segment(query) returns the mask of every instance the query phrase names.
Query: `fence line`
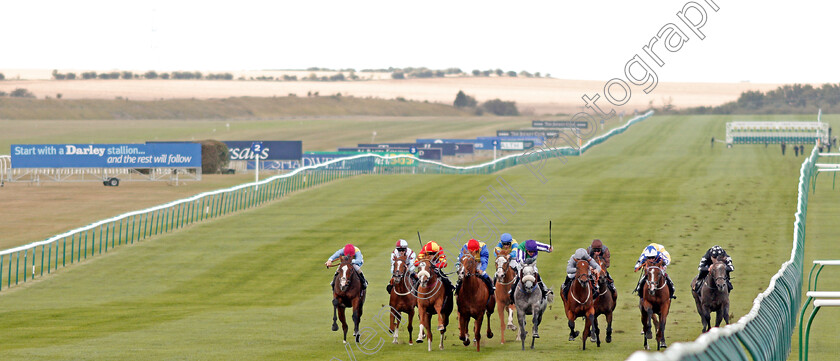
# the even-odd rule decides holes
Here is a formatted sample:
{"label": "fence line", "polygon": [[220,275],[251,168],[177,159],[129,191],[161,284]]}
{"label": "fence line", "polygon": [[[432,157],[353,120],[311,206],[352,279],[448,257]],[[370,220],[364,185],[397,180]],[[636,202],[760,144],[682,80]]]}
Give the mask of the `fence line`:
{"label": "fence line", "polygon": [[[514,166],[545,160],[549,158],[580,154],[611,137],[624,132],[628,127],[651,116],[653,110],[632,119],[625,124],[589,141],[579,149],[575,147],[541,148],[500,158],[494,161],[472,166],[452,166],[437,162],[417,159],[407,155],[385,156],[377,154],[363,154],[332,160],[316,165],[299,168],[288,174],[274,176],[261,181],[203,193],[150,208],[126,213],[59,234],[42,241],[0,251],[0,291],[50,273],[61,267],[65,267],[126,244],[137,242],[199,222],[257,206],[297,191],[336,180],[364,174],[488,174]],[[395,162],[401,158],[413,159],[412,166],[403,166],[404,162]]]}
{"label": "fence line", "polygon": [[676,343],[663,353],[656,354],[639,351],[631,355],[628,361],[701,360],[749,360],[748,353],[752,360],[786,360],[791,351],[791,344],[802,297],[805,230],[810,185],[816,174],[816,163],[819,157],[818,149],[815,145],[810,156],[801,165],[798,188],[797,209],[795,216],[791,256],[771,279],[768,288],[754,299],[753,306],[748,314],[740,318],[737,323],[728,325],[722,328],[715,328],[697,338],[694,342]]}

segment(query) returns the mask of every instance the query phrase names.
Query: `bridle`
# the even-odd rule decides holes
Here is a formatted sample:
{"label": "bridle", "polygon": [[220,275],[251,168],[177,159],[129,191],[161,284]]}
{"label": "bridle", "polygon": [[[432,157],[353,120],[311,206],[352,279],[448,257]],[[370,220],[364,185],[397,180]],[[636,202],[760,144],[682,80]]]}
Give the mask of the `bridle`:
{"label": "bridle", "polygon": [[[665,282],[665,276],[664,278],[665,273],[663,269],[659,266],[649,265],[651,266],[646,266],[645,271],[646,275],[645,276],[645,281],[648,285],[649,289],[649,292],[653,293],[654,292],[662,289],[666,286],[667,282]],[[654,276],[654,271],[659,271],[661,278],[662,285],[657,287],[657,282]]]}
{"label": "bridle", "polygon": [[[579,275],[576,275],[575,280],[583,287],[587,289],[587,294],[586,298],[582,302],[575,297],[574,292],[569,291],[569,293],[575,301],[579,304],[583,304],[588,303],[592,295],[592,290],[589,284],[591,280],[589,276],[590,270],[585,271],[587,272],[583,272]],[[587,262],[585,261],[579,260],[578,263],[583,262]],[[582,269],[578,266],[578,272]],[[587,267],[588,269],[588,262]]]}
{"label": "bridle", "polygon": [[[394,284],[400,283],[405,279],[405,275],[408,273],[408,266],[406,262],[402,258],[405,256],[401,256],[397,261],[395,265],[395,270],[392,276],[393,281],[394,279]],[[411,287],[407,287],[408,291],[404,293],[399,293],[395,288],[391,291],[400,296],[405,296],[411,294]],[[405,267],[405,270],[401,272],[398,270],[403,267]]]}
{"label": "bridle", "polygon": [[459,274],[460,278],[464,279],[477,274],[477,271],[467,271],[466,261],[468,260],[472,261],[473,269],[477,269],[476,265],[476,261],[475,257],[470,254],[461,254],[460,260],[461,268]]}
{"label": "bridle", "polygon": [[[497,278],[497,283],[504,286],[512,284],[516,279],[515,274],[512,274],[511,280],[507,282],[502,281],[507,275],[509,270],[511,270],[509,260],[510,256],[509,254],[502,257],[497,258],[497,268],[501,270],[502,274],[501,275],[501,279]],[[500,269],[499,267],[500,259],[502,264]]]}
{"label": "bridle", "polygon": [[[717,281],[723,281],[725,286],[726,279],[725,270],[726,265],[722,263],[715,263],[710,266],[707,277],[705,278],[711,278],[714,282],[715,288],[708,284],[711,282],[704,282],[705,286],[713,290],[717,288]],[[713,268],[723,268],[723,275],[719,276],[713,276]]]}

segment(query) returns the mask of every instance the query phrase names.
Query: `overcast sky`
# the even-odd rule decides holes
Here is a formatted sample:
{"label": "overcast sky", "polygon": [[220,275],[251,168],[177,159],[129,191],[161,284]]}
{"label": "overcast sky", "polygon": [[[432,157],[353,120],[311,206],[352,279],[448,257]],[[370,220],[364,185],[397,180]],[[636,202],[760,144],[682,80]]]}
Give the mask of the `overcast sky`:
{"label": "overcast sky", "polygon": [[495,69],[549,73],[555,78],[605,80],[624,76],[624,65],[635,55],[668,23],[679,25],[689,38],[678,52],[660,52],[664,67],[651,63],[661,82],[683,81],[764,82],[840,82],[836,55],[839,5],[835,2],[810,0],[789,1],[715,0],[719,10],[714,12],[707,1],[697,0],[708,13],[701,41],[676,15],[688,1],[681,0],[631,1],[341,1],[214,1],[188,2],[151,0],[139,1],[78,1],[5,1],[0,5],[1,69],[24,68],[108,70],[233,70],[298,69],[310,67],[345,68],[429,67],[435,69],[458,67],[465,71]]}

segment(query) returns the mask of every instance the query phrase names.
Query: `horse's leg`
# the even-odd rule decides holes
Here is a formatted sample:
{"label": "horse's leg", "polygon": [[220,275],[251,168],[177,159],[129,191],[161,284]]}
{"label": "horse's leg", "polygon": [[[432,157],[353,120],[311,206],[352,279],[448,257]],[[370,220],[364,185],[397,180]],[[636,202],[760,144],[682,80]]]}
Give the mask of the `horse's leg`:
{"label": "horse's leg", "polygon": [[587,339],[592,326],[594,315],[594,313],[587,313],[585,316],[585,326],[583,331],[582,340],[583,341],[582,345],[582,349],[585,350],[585,347]]}
{"label": "horse's leg", "polygon": [[389,320],[390,318],[389,330],[392,336],[393,341],[391,342],[394,344],[398,344],[398,339],[397,332],[399,327],[399,323],[395,323],[395,317],[393,312],[389,312]]}
{"label": "horse's leg", "polygon": [[339,305],[338,310],[338,317],[342,325],[343,335],[344,339],[344,343],[346,343],[346,335],[348,330],[348,326],[346,320],[345,312],[345,308]]}
{"label": "horse's leg", "polygon": [[598,328],[597,316],[595,316],[593,321],[591,324],[590,332],[589,333],[590,341],[592,342],[596,342],[597,340],[597,332],[598,334],[597,326]]}
{"label": "horse's leg", "polygon": [[517,312],[517,318],[519,325],[518,338],[521,342],[523,352],[525,350],[524,344],[526,336],[525,325],[525,320],[526,314],[524,309],[520,306],[516,306]]}
{"label": "horse's leg", "polygon": [[[444,339],[444,334],[446,330],[445,322],[443,317],[443,310],[445,301],[442,296],[437,303],[435,307],[438,314],[438,329],[440,333],[440,338],[439,349],[442,350],[445,348],[443,343]],[[431,337],[430,339],[430,345],[431,343]]]}
{"label": "horse's leg", "polygon": [[647,308],[640,307],[641,315],[641,322],[643,326],[644,339],[652,339],[651,329],[650,331],[651,325],[651,310]]}
{"label": "horse's leg", "polygon": [[612,326],[613,312],[611,311],[605,314],[607,323],[606,338],[605,340],[607,343],[611,343],[612,337]]}
{"label": "horse's leg", "polygon": [[495,301],[491,304],[490,304],[485,307],[485,311],[487,323],[486,335],[488,339],[492,339],[494,335],[491,329],[491,317]]}
{"label": "horse's leg", "polygon": [[508,329],[515,331],[517,330],[517,328],[513,322],[513,316],[516,309],[514,304],[511,304],[507,306],[508,312],[508,321],[507,325]]}
{"label": "horse's leg", "polygon": [[334,314],[333,318],[332,331],[337,331],[338,329],[338,327],[336,322],[337,318],[337,312],[338,300],[334,298],[332,302],[334,309]]}
{"label": "horse's leg", "polygon": [[355,299],[352,303],[353,311],[354,331],[353,335],[356,343],[360,342],[359,325],[361,321],[363,306],[363,302],[361,297]]}
{"label": "horse's leg", "polygon": [[670,306],[670,302],[666,302],[661,308],[660,323],[659,321],[660,328],[658,331],[659,347],[663,348],[667,348],[667,345],[665,335],[666,321],[669,311]]}
{"label": "horse's leg", "polygon": [[[476,348],[477,352],[480,352],[481,330],[481,328],[484,316],[483,314],[479,314],[475,319],[474,331],[475,337]],[[488,325],[489,326],[489,322]],[[489,331],[489,327],[488,328]]]}
{"label": "horse's leg", "polygon": [[414,309],[413,307],[406,311],[406,313],[408,316],[408,320],[407,329],[409,336],[409,345],[413,345],[413,339],[412,337],[413,325]]}
{"label": "horse's leg", "polygon": [[465,317],[465,315],[461,311],[459,307],[459,313],[458,317],[459,325],[459,340],[463,341],[464,346],[468,346],[470,343],[469,336],[467,330],[468,325],[469,321],[469,317]]}
{"label": "horse's leg", "polygon": [[416,340],[417,343],[423,343],[425,338],[424,329],[428,330],[429,324],[427,318],[426,312],[424,308],[420,308],[418,304],[418,320],[419,326],[418,337]]}
{"label": "horse's leg", "polygon": [[728,299],[725,304],[721,307],[721,312],[723,312],[723,317],[727,325],[730,323],[729,310],[729,308]]}
{"label": "horse's leg", "polygon": [[[500,321],[500,329],[501,335],[500,340],[501,344],[505,344],[505,314],[504,310],[507,308],[503,305],[503,302],[497,299],[497,310]],[[488,318],[488,328],[490,323]]]}
{"label": "horse's leg", "polygon": [[715,327],[719,327],[721,322],[723,319],[723,311],[722,306],[716,313],[716,320]]}
{"label": "horse's leg", "polygon": [[579,335],[579,332],[575,331],[575,315],[570,311],[568,312],[567,313],[567,318],[569,319],[568,324],[570,331],[569,341],[574,341],[577,336]]}

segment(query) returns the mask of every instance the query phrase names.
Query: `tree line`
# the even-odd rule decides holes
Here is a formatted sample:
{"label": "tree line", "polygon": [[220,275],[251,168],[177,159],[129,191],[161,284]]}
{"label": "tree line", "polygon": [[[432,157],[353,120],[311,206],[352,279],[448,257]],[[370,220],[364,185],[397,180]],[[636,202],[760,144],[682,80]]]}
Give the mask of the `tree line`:
{"label": "tree line", "polygon": [[815,87],[809,84],[788,84],[766,92],[758,91],[746,91],[741,93],[737,100],[713,107],[707,106],[688,108],[678,112],[690,114],[814,114],[820,109],[827,113],[840,113],[840,83],[836,84],[826,83],[819,87]]}
{"label": "tree line", "polygon": [[459,91],[456,95],[453,105],[457,108],[471,108],[476,115],[483,115],[485,112],[501,116],[516,116],[520,114],[514,101],[504,101],[500,99],[494,99],[483,102],[479,105],[477,101],[474,97],[467,95],[462,91]]}

